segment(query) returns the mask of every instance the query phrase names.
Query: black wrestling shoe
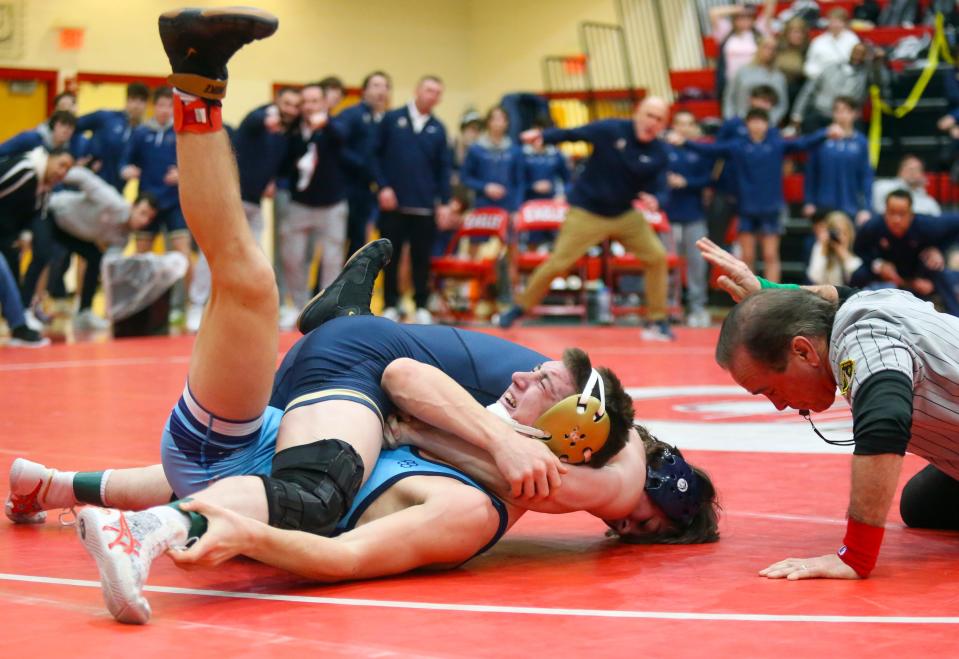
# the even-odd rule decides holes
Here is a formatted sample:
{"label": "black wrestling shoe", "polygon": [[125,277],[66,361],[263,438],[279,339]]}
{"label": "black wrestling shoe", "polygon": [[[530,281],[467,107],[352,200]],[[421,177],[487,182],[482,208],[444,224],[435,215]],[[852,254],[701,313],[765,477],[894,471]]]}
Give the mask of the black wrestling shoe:
{"label": "black wrestling shoe", "polygon": [[250,42],[268,37],[276,31],[279,20],[270,13],[252,8],[234,7],[208,9],[184,8],[163,13],[158,21],[161,40],[174,72],[168,78],[169,83],[186,93],[212,100],[221,100],[225,95],[228,76],[226,64],[236,51]]}
{"label": "black wrestling shoe", "polygon": [[390,261],[393,251],[392,243],[387,239],[378,239],[367,244],[354,253],[344,266],[341,272],[333,282],[305,305],[297,320],[297,327],[304,335],[331,319],[340,316],[372,315],[370,307],[374,284],[379,273]]}

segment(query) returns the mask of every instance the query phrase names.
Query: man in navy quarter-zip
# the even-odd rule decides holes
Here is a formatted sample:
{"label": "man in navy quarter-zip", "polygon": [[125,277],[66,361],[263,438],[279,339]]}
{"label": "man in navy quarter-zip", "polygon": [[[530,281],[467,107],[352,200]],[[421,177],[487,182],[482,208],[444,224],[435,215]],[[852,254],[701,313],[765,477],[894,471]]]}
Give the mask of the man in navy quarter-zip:
{"label": "man in navy quarter-zip", "polygon": [[389,75],[381,71],[374,71],[366,76],[362,85],[363,96],[361,101],[339,113],[337,119],[343,127],[345,136],[341,155],[344,177],[346,181],[349,212],[347,224],[348,257],[367,242],[368,225],[372,215],[375,199],[371,189],[374,178],[372,165],[377,128],[389,105],[392,83]]}
{"label": "man in navy quarter-zip", "polygon": [[[409,241],[416,308],[415,321],[421,324],[432,323],[431,315],[426,308],[429,295],[428,284],[431,251],[437,225],[445,228],[449,221],[451,163],[445,126],[431,112],[442,98],[443,84],[437,76],[424,76],[417,85],[414,97],[407,105],[387,113],[381,122],[375,147],[374,172],[379,189],[378,200],[381,211],[380,226],[382,237],[389,239],[398,253]],[[383,315],[396,321],[398,317],[398,257],[385,267],[385,309]]]}
{"label": "man in navy quarter-zip", "polygon": [[128,84],[126,95],[125,110],[101,110],[81,116],[77,121],[76,131],[79,135],[88,131],[92,133],[88,152],[101,163],[98,173],[102,178],[122,192],[126,180],[120,176],[121,162],[130,138],[133,132],[143,120],[149,96],[149,89],[141,81]]}
{"label": "man in navy quarter-zip", "polygon": [[674,339],[666,317],[667,269],[665,248],[642,214],[632,207],[637,196],[649,210],[659,209],[658,196],[666,192],[667,147],[658,137],[666,122],[669,108],[662,98],[650,97],[638,106],[631,120],[610,119],[598,121],[573,129],[531,129],[521,134],[521,140],[528,144],[553,144],[566,141],[585,141],[593,144],[593,152],[568,196],[571,208],[557,238],[551,257],[534,271],[518,303],[499,317],[500,327],[509,327],[524,313],[538,303],[546,293],[553,278],[564,274],[591,247],[611,238],[619,241],[644,262],[649,328],[643,333],[646,339],[667,341]]}
{"label": "man in navy quarter-zip", "polygon": [[[260,204],[263,197],[274,198],[276,187],[275,181],[286,163],[290,142],[290,131],[298,124],[301,100],[300,91],[291,87],[283,87],[276,94],[275,101],[257,108],[248,113],[231,137],[236,156],[243,209],[255,239],[262,244],[263,220]],[[202,318],[202,312],[210,291],[210,270],[202,251],[195,265],[189,293],[190,303],[185,324],[189,332],[197,332]]]}
{"label": "man in navy quarter-zip", "polygon": [[[328,113],[339,101],[338,80],[332,78],[309,84],[302,89],[302,108],[300,125],[293,130],[288,160],[291,171],[291,203],[287,216],[279,229],[281,241],[280,248],[286,286],[297,309],[309,300],[308,271],[311,238],[322,246],[322,262],[318,283],[321,288],[327,286],[335,277],[343,266],[347,216],[346,190],[341,159],[343,132],[338,118],[331,118]],[[297,314],[289,308],[284,308],[279,319],[282,327],[291,329]]]}
{"label": "man in navy quarter-zip", "polygon": [[858,226],[869,219],[874,175],[869,159],[868,144],[865,136],[855,130],[854,125],[859,107],[854,99],[840,95],[833,103],[833,120],[842,130],[842,138],[824,142],[810,152],[805,173],[805,203],[802,214],[810,218],[819,211],[840,210],[855,220]]}
{"label": "man in navy quarter-zip", "polygon": [[[134,130],[129,140],[120,168],[121,176],[124,180],[139,179],[139,191],[149,193],[157,199],[157,213],[152,222],[136,234],[136,247],[138,254],[151,251],[156,235],[162,230],[166,231],[169,248],[184,254],[189,260],[191,248],[191,237],[181,210],[178,191],[178,177],[176,146],[176,138],[173,125],[173,96],[171,88],[163,87],[156,90],[153,95],[154,113],[152,118]],[[174,291],[175,300],[171,302],[173,308],[185,314],[185,290],[178,286]],[[191,274],[189,269],[183,281],[189,282]]]}

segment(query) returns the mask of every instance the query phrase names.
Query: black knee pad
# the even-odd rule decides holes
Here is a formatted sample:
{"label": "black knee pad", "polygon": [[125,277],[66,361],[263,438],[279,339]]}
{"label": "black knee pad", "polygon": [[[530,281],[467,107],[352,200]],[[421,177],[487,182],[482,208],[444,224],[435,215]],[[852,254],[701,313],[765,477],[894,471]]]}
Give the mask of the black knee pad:
{"label": "black knee pad", "polygon": [[341,517],[348,511],[359,489],[364,471],[362,460],[357,452],[347,443],[337,439],[325,439],[309,444],[286,449],[275,454],[271,476],[261,476],[267,495],[270,525],[278,528],[299,530],[319,535],[330,535]]}

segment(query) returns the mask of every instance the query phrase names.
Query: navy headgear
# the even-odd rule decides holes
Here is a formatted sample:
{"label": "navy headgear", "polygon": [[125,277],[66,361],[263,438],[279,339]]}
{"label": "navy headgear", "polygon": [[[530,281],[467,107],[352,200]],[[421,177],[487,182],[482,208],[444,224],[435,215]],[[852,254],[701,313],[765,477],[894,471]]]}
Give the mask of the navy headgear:
{"label": "navy headgear", "polygon": [[701,504],[699,498],[701,487],[701,479],[679,454],[673,449],[668,448],[663,452],[660,466],[656,469],[647,463],[647,475],[645,489],[651,500],[672,520],[684,526],[688,525],[699,511]]}

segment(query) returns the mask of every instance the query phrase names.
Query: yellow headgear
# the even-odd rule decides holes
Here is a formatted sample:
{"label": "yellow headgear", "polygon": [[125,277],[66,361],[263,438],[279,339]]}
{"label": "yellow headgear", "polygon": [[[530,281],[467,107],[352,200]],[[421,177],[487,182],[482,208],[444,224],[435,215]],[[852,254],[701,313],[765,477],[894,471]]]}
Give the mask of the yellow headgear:
{"label": "yellow headgear", "polygon": [[[526,426],[518,427],[519,431],[532,437],[543,440],[554,454],[570,464],[577,464],[588,462],[591,456],[603,448],[610,432],[610,421],[605,409],[605,392],[603,380],[597,370],[593,369],[581,394],[570,396],[558,402],[539,417],[532,428]],[[598,384],[599,398],[590,395]]]}

